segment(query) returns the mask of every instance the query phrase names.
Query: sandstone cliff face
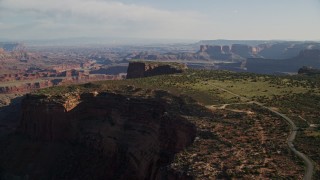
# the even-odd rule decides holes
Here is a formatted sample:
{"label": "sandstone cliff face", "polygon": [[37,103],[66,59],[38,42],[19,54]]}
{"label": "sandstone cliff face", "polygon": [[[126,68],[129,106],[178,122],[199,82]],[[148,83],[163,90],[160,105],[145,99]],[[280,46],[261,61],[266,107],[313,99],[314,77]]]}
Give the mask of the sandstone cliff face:
{"label": "sandstone cliff face", "polygon": [[219,46],[215,45],[214,46],[210,45],[201,45],[198,54],[201,58],[199,59],[206,59],[211,60],[209,59],[220,60],[234,60],[232,59],[238,60],[242,60],[251,57],[256,57],[259,52],[260,49],[257,47],[252,47],[247,45],[241,44],[232,44],[231,48],[227,45],[223,46]]}
{"label": "sandstone cliff face", "polygon": [[57,101],[57,98],[50,98],[43,96],[27,96],[22,103],[22,117],[21,121],[20,132],[27,135],[34,140],[48,142],[60,142],[71,143],[74,147],[69,149],[68,153],[65,153],[61,166],[57,168],[57,172],[56,179],[179,179],[183,176],[179,176],[174,172],[168,172],[166,167],[172,159],[174,154],[180,151],[192,143],[196,133],[195,126],[183,118],[172,114],[166,109],[172,106],[163,100],[157,100],[150,98],[140,98],[110,93],[87,93],[81,95],[73,94],[66,99]]}
{"label": "sandstone cliff face", "polygon": [[173,65],[169,63],[168,64],[164,63],[150,62],[130,62],[129,65],[127,72],[127,79],[137,78],[141,78],[146,77],[160,75],[168,74],[181,73],[187,68],[186,65],[176,63]]}
{"label": "sandstone cliff face", "polygon": [[201,45],[200,48],[200,52],[206,52],[210,54],[222,54],[222,47],[220,46],[215,46],[205,45]]}
{"label": "sandstone cliff face", "polygon": [[27,134],[29,136],[33,139],[40,140],[54,141],[55,140],[65,140],[72,137],[71,133],[75,130],[72,129],[72,121],[69,113],[66,113],[80,102],[77,96],[70,98],[63,103],[52,100],[46,99],[46,97],[40,96],[39,97],[27,95],[25,99],[22,102],[22,118],[20,124],[20,130],[23,134]]}
{"label": "sandstone cliff face", "polygon": [[231,48],[231,51],[235,54],[240,55],[242,57],[246,58],[253,57],[253,55],[257,53],[255,48],[252,47],[247,45],[239,44],[233,44]]}

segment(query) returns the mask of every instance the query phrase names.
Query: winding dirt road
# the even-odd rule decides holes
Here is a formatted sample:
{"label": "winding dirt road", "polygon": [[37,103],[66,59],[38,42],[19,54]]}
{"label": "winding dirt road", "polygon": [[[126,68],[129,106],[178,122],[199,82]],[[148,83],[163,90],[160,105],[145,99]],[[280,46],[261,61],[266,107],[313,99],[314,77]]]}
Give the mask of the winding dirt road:
{"label": "winding dirt road", "polygon": [[233,95],[248,102],[249,103],[255,104],[263,108],[268,110],[273,113],[281,117],[286,120],[286,121],[290,126],[290,134],[287,139],[287,143],[289,147],[299,158],[303,160],[306,167],[306,168],[304,176],[304,180],[312,180],[313,170],[314,172],[314,166],[311,159],[309,157],[295,149],[293,142],[295,139],[297,132],[298,128],[290,118],[283,114],[275,110],[265,106],[264,105],[260,103],[255,101],[251,101],[247,98],[234,93],[228,90],[218,86],[214,85],[213,84],[214,87]]}

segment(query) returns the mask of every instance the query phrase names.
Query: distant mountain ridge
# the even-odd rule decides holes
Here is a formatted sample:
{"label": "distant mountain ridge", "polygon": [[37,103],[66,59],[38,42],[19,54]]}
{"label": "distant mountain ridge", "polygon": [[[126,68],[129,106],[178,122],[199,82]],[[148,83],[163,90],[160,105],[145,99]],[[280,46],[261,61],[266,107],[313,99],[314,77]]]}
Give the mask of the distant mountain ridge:
{"label": "distant mountain ridge", "polygon": [[[169,53],[159,54],[144,52],[130,56],[132,59],[147,60],[174,61],[179,61],[184,60],[189,61],[189,66],[191,60],[193,63],[207,61],[207,64],[197,64],[193,67],[201,68],[234,70],[266,74],[285,73],[297,73],[299,69],[304,66],[311,66],[316,68],[320,68],[320,43],[316,42],[266,42],[268,43],[252,46],[245,44],[219,45],[200,45],[199,51],[192,53]],[[254,43],[261,43],[258,41],[254,41]]]}
{"label": "distant mountain ridge", "polygon": [[251,46],[256,46],[260,44],[271,43],[282,42],[284,41],[274,40],[270,40],[272,41],[266,40],[231,40],[219,39],[217,40],[202,40],[197,43],[200,45],[219,45],[221,46],[226,45],[231,46],[233,44],[245,44]]}
{"label": "distant mountain ridge", "polygon": [[[320,43],[314,42],[291,42],[257,41],[253,41],[248,44],[240,44],[248,41],[230,41],[231,42],[238,42],[237,44],[233,44],[229,45],[229,41],[223,40],[219,41],[200,41],[203,43],[209,43],[200,45],[199,51],[194,53],[163,53],[165,54],[157,53],[142,52],[138,54],[131,55],[132,59],[157,60],[195,60],[205,60],[209,61],[213,60],[228,61],[244,61],[249,58],[277,59],[287,59],[295,57],[302,51],[306,49],[320,49]],[[218,42],[217,45],[210,45],[210,42]],[[218,44],[224,43],[226,43],[222,45]],[[264,44],[257,44],[262,42]],[[257,45],[249,45],[251,44],[255,44]]]}
{"label": "distant mountain ridge", "polygon": [[[226,52],[230,54],[229,57],[233,59],[236,58],[244,59],[249,58],[254,58],[277,59],[285,59],[294,57],[298,55],[302,50],[307,49],[320,49],[320,42],[305,42],[285,41],[281,42],[271,41],[237,41],[219,40],[214,41],[200,41],[200,44],[204,43],[206,45],[200,45],[200,52],[205,52],[205,51],[213,57],[221,58],[220,54],[219,49],[226,49],[230,48],[230,51]],[[231,53],[236,55],[238,56],[231,56]],[[229,45],[233,42],[234,44]]]}

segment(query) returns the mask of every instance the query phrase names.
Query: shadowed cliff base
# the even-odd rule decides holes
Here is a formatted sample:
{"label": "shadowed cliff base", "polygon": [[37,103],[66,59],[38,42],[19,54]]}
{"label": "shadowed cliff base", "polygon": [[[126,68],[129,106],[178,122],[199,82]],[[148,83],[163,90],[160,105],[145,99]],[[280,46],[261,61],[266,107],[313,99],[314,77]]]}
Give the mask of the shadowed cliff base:
{"label": "shadowed cliff base", "polygon": [[24,98],[21,96],[12,95],[7,97],[1,96],[0,103],[0,139],[3,135],[4,136],[15,131],[18,124],[19,124],[21,105],[21,100]]}
{"label": "shadowed cliff base", "polygon": [[[65,97],[50,97],[35,95],[29,95],[22,101],[22,118],[18,134],[9,136],[6,141],[2,142],[0,165],[3,179],[21,178],[42,179],[188,179],[188,176],[169,170],[167,167],[173,159],[174,154],[182,150],[192,143],[196,133],[195,126],[182,117],[179,113],[172,113],[180,109],[183,113],[185,104],[182,99],[173,96],[163,91],[151,91],[144,97],[137,95],[147,93],[139,89],[129,88],[130,94],[108,92],[76,94],[70,94]],[[29,138],[24,137],[26,134]]]}

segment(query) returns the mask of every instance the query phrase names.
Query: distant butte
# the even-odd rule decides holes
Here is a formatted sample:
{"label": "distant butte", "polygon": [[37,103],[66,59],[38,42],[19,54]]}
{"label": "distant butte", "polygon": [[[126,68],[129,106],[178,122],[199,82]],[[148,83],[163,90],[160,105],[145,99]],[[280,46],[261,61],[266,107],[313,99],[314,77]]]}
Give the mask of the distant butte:
{"label": "distant butte", "polygon": [[127,79],[138,78],[148,77],[152,76],[170,74],[181,73],[188,68],[185,64],[177,63],[164,62],[146,61],[134,61],[129,63],[129,65],[127,73]]}

